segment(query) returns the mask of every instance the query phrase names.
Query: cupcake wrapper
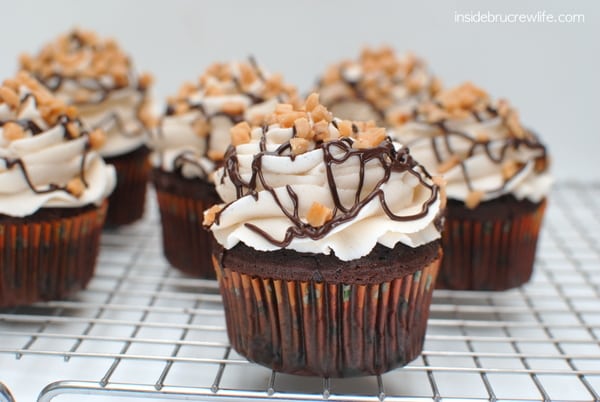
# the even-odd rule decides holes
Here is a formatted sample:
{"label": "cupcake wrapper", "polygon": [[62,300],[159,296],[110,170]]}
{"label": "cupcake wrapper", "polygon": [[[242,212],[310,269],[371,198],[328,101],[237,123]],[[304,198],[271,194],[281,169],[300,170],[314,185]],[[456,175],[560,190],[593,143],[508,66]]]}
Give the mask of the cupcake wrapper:
{"label": "cupcake wrapper", "polygon": [[148,159],[149,149],[144,146],[128,154],[105,159],[107,163],[114,166],[117,174],[117,183],[115,188],[109,199],[109,206],[106,219],[106,227],[125,225],[132,223],[142,218],[145,207],[145,201],[150,169],[150,164]]}
{"label": "cupcake wrapper", "polygon": [[106,200],[102,206],[74,216],[45,221],[16,223],[0,223],[0,307],[9,307],[29,304],[40,301],[64,298],[85,287],[93,275],[99,248],[99,242],[107,208]]}
{"label": "cupcake wrapper", "polygon": [[279,280],[250,276],[219,265],[218,258],[213,257],[225,308],[228,334],[232,346],[242,355],[252,361],[278,371],[293,374],[332,377],[342,377],[379,374],[406,364],[418,356],[422,349],[433,288],[439,265],[439,258],[422,270],[395,280],[372,285],[351,285]]}
{"label": "cupcake wrapper", "polygon": [[170,193],[157,188],[157,196],[161,218],[163,248],[165,256],[171,265],[186,273],[197,277],[215,279],[215,273],[211,261],[211,234],[202,227],[203,211],[213,205],[217,201],[211,200],[195,199]]}
{"label": "cupcake wrapper", "polygon": [[529,281],[532,274],[538,237],[547,201],[543,201],[534,211],[516,216],[512,219],[499,218],[492,220],[472,220],[447,218],[442,238],[444,254],[436,288],[462,290],[504,290],[517,287]]}

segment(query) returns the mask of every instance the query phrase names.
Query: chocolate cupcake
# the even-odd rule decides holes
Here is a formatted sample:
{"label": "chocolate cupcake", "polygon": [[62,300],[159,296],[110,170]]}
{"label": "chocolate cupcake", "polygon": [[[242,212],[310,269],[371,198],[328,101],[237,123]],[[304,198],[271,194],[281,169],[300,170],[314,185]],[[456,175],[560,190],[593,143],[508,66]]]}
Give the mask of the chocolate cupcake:
{"label": "chocolate cupcake", "polygon": [[113,39],[102,39],[92,32],[76,29],[48,44],[35,56],[23,55],[20,60],[21,68],[29,71],[59,98],[68,104],[76,106],[79,111],[81,120],[91,129],[100,128],[106,133],[106,142],[99,151],[108,164],[115,166],[117,173],[117,187],[111,196],[106,222],[109,227],[133,223],[143,217],[148,178],[150,167],[148,160],[147,131],[153,123],[148,89],[152,80],[148,74],[137,75],[129,58]]}
{"label": "chocolate cupcake", "polygon": [[413,160],[408,150],[390,141],[385,130],[369,123],[335,119],[313,93],[302,108],[280,103],[265,126],[252,129],[241,123],[232,129],[233,144],[227,152],[224,165],[215,175],[216,189],[225,202],[206,211],[204,223],[214,236],[213,259],[224,303],[228,335],[232,346],[249,360],[284,373],[337,377],[379,374],[406,364],[418,356],[422,349],[432,292],[441,256],[440,235],[442,200],[440,189],[424,169]]}
{"label": "chocolate cupcake", "polygon": [[0,308],[33,303],[37,301],[63,298],[86,286],[92,276],[99,247],[99,239],[106,213],[108,196],[115,186],[115,169],[106,165],[96,151],[104,142],[104,134],[99,130],[87,131],[78,116],[76,109],[56,99],[28,74],[21,73],[14,79],[6,80],[0,88]]}
{"label": "chocolate cupcake", "polygon": [[152,137],[153,152],[152,157],[153,171],[152,175],[157,194],[161,217],[164,253],[171,265],[191,275],[214,279],[210,249],[210,235],[201,227],[203,210],[221,201],[212,183],[212,175],[216,167],[220,165],[230,141],[229,131],[233,125],[245,121],[261,124],[265,115],[272,112],[278,100],[295,101],[296,90],[282,81],[281,76],[268,74],[251,59],[250,62],[217,63],[210,66],[196,83],[184,83],[177,95],[168,99],[166,111]]}
{"label": "chocolate cupcake", "polygon": [[493,101],[486,92],[469,82],[440,94],[432,101],[421,104],[414,112],[406,117],[407,121],[393,130],[393,137],[410,148],[411,152],[430,172],[442,175],[447,182],[448,207],[443,239],[444,256],[437,287],[461,290],[504,290],[524,284],[531,278],[538,236],[552,180],[548,169],[549,163],[546,149],[534,133],[521,125],[517,112],[504,100]]}
{"label": "chocolate cupcake", "polygon": [[321,102],[336,116],[341,118],[367,121],[374,120],[380,125],[392,126],[404,118],[405,114],[422,101],[429,99],[441,89],[441,82],[431,74],[425,62],[411,53],[398,56],[390,47],[383,47],[379,49],[365,48],[357,60],[346,60],[330,66],[319,80],[317,90],[320,94]]}

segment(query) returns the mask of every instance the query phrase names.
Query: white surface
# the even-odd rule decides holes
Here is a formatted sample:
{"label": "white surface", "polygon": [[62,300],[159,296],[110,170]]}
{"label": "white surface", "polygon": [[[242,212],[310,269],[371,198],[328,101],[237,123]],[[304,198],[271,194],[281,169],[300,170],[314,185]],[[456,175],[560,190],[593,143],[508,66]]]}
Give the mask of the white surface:
{"label": "white surface", "polygon": [[[554,174],[559,178],[596,179],[597,156],[600,140],[597,119],[600,61],[600,23],[600,2],[583,0],[568,1],[513,0],[494,3],[479,1],[422,1],[378,0],[368,1],[320,0],[298,1],[265,0],[245,1],[223,0],[200,1],[196,0],[94,1],[67,0],[41,1],[30,0],[6,1],[2,5],[0,78],[14,74],[17,55],[24,51],[34,52],[46,41],[75,25],[96,30],[101,34],[115,36],[133,57],[139,68],[153,72],[157,80],[155,94],[159,104],[167,94],[174,93],[182,81],[194,79],[213,61],[244,58],[251,53],[270,70],[283,73],[287,80],[298,85],[303,92],[307,91],[327,65],[341,58],[355,57],[363,45],[391,44],[399,51],[412,50],[426,58],[436,73],[451,85],[467,80],[473,80],[496,96],[507,97],[518,107],[525,123],[539,132],[549,146],[554,160]],[[504,24],[470,24],[454,22],[456,14],[470,11],[488,13],[576,13],[585,15],[585,22],[576,24],[526,23]]]}

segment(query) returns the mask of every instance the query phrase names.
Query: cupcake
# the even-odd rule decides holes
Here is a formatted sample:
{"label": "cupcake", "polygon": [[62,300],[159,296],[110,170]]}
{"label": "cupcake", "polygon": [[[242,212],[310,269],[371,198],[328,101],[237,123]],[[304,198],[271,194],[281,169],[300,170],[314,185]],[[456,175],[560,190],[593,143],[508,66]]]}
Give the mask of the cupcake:
{"label": "cupcake", "polygon": [[423,103],[411,114],[407,116],[407,121],[393,130],[393,137],[409,147],[413,155],[433,174],[441,174],[447,182],[448,207],[443,239],[444,256],[437,287],[461,290],[503,290],[519,286],[527,282],[531,277],[539,232],[552,180],[549,171],[549,163],[546,148],[532,131],[522,126],[517,112],[504,100],[492,100],[486,92],[470,83],[440,93],[433,101]]}
{"label": "cupcake", "polygon": [[379,49],[364,48],[358,60],[347,60],[333,65],[328,68],[318,82],[317,90],[320,94],[321,102],[336,116],[342,118],[368,121],[373,120],[381,125],[390,126],[396,124],[399,119],[403,119],[406,113],[420,102],[429,99],[440,90],[441,84],[439,80],[431,74],[425,62],[411,53],[399,56],[389,47],[383,47]]}
{"label": "cupcake", "polygon": [[114,187],[116,179],[114,169],[106,165],[96,150],[101,147],[105,138],[101,130],[87,131],[78,116],[77,110],[55,98],[27,73],[21,73],[14,79],[6,80],[0,88],[0,267],[0,308],[29,304],[37,301],[64,298],[85,287],[92,276],[99,247],[99,239],[106,213],[108,196]]}
{"label": "cupcake", "polygon": [[157,194],[161,217],[164,254],[171,265],[190,275],[214,279],[210,249],[210,236],[202,227],[202,215],[204,210],[220,201],[211,178],[215,168],[221,164],[230,140],[229,132],[232,126],[243,121],[261,124],[265,116],[273,111],[278,101],[295,101],[296,89],[283,83],[281,76],[268,74],[251,59],[250,62],[217,63],[209,67],[196,83],[184,83],[177,95],[168,99],[166,110],[152,137],[152,175]]}
{"label": "cupcake", "polygon": [[76,106],[82,121],[91,129],[100,128],[106,133],[106,142],[99,151],[106,162],[114,166],[117,172],[117,187],[111,195],[106,223],[109,227],[133,223],[143,217],[149,170],[147,139],[147,128],[153,124],[148,89],[152,79],[148,74],[136,75],[129,58],[112,39],[100,39],[93,32],[74,30],[48,44],[35,56],[22,55],[20,60],[21,68],[29,71],[57,97],[70,105]]}
{"label": "cupcake", "polygon": [[234,349],[250,360],[280,372],[335,377],[379,374],[406,364],[418,356],[422,349],[431,298],[441,255],[440,234],[442,203],[440,188],[421,166],[413,160],[407,149],[390,141],[385,130],[372,123],[335,119],[313,93],[302,108],[280,103],[266,125],[252,129],[242,123],[232,129],[232,145],[228,150],[223,167],[217,171],[215,179],[217,191],[225,202],[206,211],[204,223],[214,236],[213,257],[224,305],[229,339]]}

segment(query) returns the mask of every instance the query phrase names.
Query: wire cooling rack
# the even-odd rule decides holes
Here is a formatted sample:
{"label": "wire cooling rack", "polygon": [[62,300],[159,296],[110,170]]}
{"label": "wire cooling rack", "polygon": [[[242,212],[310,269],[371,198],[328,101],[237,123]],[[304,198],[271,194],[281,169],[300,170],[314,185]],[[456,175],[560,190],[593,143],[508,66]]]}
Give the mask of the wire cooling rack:
{"label": "wire cooling rack", "polygon": [[[499,293],[435,291],[423,354],[408,366],[377,377],[345,379],[305,378],[275,373],[242,359],[228,344],[222,307],[215,282],[188,278],[171,269],[162,257],[158,216],[153,199],[144,222],[118,231],[104,233],[97,274],[87,289],[70,300],[45,303],[26,308],[0,310],[0,379],[20,398],[20,394],[39,395],[39,401],[62,400],[96,400],[128,400],[133,397],[187,400],[238,400],[246,398],[258,400],[409,401],[530,401],[537,400],[600,401],[600,202],[600,183],[561,183],[553,192],[540,241],[534,278],[531,283],[521,288]],[[0,400],[13,401],[10,391],[0,383]]]}

